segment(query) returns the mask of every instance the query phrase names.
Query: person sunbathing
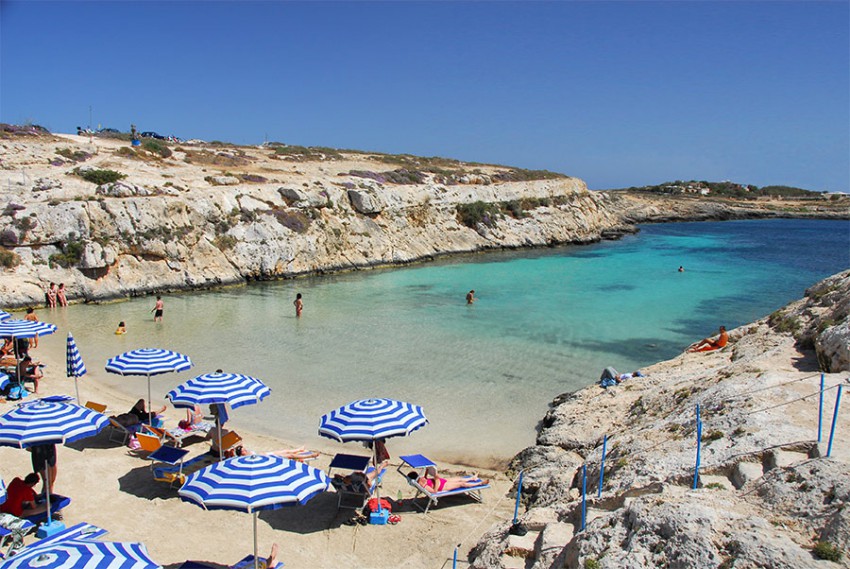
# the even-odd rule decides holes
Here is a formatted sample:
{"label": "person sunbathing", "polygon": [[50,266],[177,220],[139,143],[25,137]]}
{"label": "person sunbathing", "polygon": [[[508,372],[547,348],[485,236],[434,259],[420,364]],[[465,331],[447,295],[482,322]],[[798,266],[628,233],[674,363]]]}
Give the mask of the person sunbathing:
{"label": "person sunbathing", "polygon": [[21,382],[31,381],[34,384],[33,393],[38,393],[39,381],[43,377],[43,373],[41,370],[40,364],[33,362],[31,357],[28,354],[24,359],[19,362],[16,371],[17,378]]}
{"label": "person sunbathing", "polygon": [[178,422],[178,427],[187,431],[192,430],[202,423],[204,419],[204,415],[199,405],[195,404],[193,409],[187,409],[187,418]]}
{"label": "person sunbathing", "polygon": [[690,352],[701,352],[717,350],[726,346],[728,342],[728,335],[724,326],[719,326],[719,334],[716,340],[711,338],[705,338],[699,342],[691,345],[687,351]]}
{"label": "person sunbathing", "polygon": [[376,478],[385,470],[390,461],[386,460],[379,464],[379,467],[368,471],[369,472],[357,471],[347,475],[335,474],[331,482],[336,489],[343,489],[352,492],[369,492]]}
{"label": "person sunbathing", "polygon": [[266,455],[272,455],[293,460],[300,461],[308,460],[316,458],[319,456],[319,451],[309,450],[302,446],[297,448],[271,451],[262,453]]}
{"label": "person sunbathing", "polygon": [[489,481],[475,476],[444,478],[438,476],[436,471],[433,467],[429,467],[421,477],[417,471],[412,471],[407,474],[409,479],[418,483],[423,489],[429,493],[444,492],[465,488],[470,488],[489,484]]}

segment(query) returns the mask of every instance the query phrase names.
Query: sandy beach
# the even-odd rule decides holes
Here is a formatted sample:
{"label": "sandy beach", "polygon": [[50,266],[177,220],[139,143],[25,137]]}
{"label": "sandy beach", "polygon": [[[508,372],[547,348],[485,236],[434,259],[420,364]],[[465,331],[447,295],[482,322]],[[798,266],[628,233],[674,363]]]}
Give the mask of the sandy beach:
{"label": "sandy beach", "polygon": [[[513,517],[513,500],[506,495],[512,483],[501,473],[478,471],[492,483],[481,504],[465,498],[445,499],[425,516],[407,501],[414,493],[396,469],[400,462],[394,455],[381,492],[395,501],[400,491],[405,501],[397,512],[401,517],[400,524],[383,526],[344,525],[352,514],[352,510],[337,510],[337,496],[331,491],[318,495],[304,506],[289,507],[260,513],[258,526],[260,551],[265,556],[274,541],[280,545],[280,559],[290,568],[327,568],[345,566],[362,568],[409,567],[432,568],[450,566],[454,547],[460,543],[459,558],[464,560],[468,551],[493,524]],[[153,559],[170,569],[187,560],[206,561],[224,568],[252,552],[251,515],[242,512],[208,511],[180,500],[176,490],[153,480],[149,461],[139,457],[118,442],[110,442],[106,429],[97,436],[58,448],[58,471],[55,492],[72,498],[72,504],[63,512],[66,526],[86,521],[109,531],[104,539],[143,542]],[[305,445],[322,453],[311,465],[325,470],[335,453],[368,454],[358,443],[337,444],[319,437],[308,441],[278,440],[239,428],[238,413],[228,424],[242,435],[248,447],[258,452]],[[40,395],[74,394],[73,381],[65,377],[64,337],[56,335],[42,338],[33,354],[47,365]],[[89,373],[80,380],[81,399],[108,404],[109,414],[125,412],[135,401],[100,385],[98,378],[105,374],[102,362],[86,362]],[[7,482],[32,470],[29,452],[3,446],[0,450],[0,475]],[[198,437],[188,442],[189,457],[206,452],[210,445]],[[169,407],[165,414],[167,427],[174,427],[186,412]],[[465,473],[464,468],[440,463],[440,473]],[[15,402],[1,402],[0,414],[12,409]]]}

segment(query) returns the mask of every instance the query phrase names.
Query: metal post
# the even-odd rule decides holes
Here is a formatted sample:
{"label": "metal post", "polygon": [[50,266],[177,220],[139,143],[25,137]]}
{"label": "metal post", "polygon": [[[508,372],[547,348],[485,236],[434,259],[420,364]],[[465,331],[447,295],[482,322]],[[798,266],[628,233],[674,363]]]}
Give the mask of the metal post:
{"label": "metal post", "polygon": [[253,515],[254,551],[254,569],[259,569],[258,547],[257,538],[257,522],[258,514],[257,510],[254,510]]}
{"label": "metal post", "polygon": [[515,506],[515,510],[512,523],[515,524],[518,522],[518,510],[519,508],[523,483],[524,471],[521,471],[519,476],[517,492]]}
{"label": "metal post", "polygon": [[842,389],[843,386],[839,383],[836,398],[829,439],[827,452],[826,456],[829,457],[831,456],[831,452],[837,419],[841,397]]}
{"label": "metal post", "polygon": [[457,559],[458,551],[458,547],[455,547],[453,555],[453,559],[452,568],[455,569],[456,569],[457,565]]}
{"label": "metal post", "polygon": [[597,497],[601,497],[602,490],[604,478],[604,472],[605,462],[607,447],[607,433],[603,439],[603,446],[599,480],[598,487]]}
{"label": "metal post", "polygon": [[693,480],[692,489],[696,489],[698,484],[698,475],[700,463],[701,439],[702,425],[700,417],[700,407],[698,403],[696,406],[696,416],[697,438],[697,446],[695,466]]}
{"label": "metal post", "polygon": [[586,464],[584,464],[582,468],[582,504],[581,527],[581,532],[585,531],[586,523]]}
{"label": "metal post", "polygon": [[822,439],[822,428],[823,408],[824,386],[824,375],[823,372],[820,376],[819,408],[818,413],[817,441],[820,443]]}

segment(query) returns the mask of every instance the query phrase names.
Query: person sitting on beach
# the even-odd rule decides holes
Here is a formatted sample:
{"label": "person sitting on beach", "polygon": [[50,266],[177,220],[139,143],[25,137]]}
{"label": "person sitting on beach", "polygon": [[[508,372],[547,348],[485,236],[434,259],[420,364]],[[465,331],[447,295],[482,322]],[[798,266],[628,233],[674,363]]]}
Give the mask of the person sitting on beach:
{"label": "person sitting on beach", "polygon": [[116,335],[121,335],[126,333],[126,328],[125,323],[124,321],[120,321],[117,328],[115,332]]}
{"label": "person sitting on beach", "polygon": [[46,503],[37,504],[37,496],[34,487],[40,482],[40,477],[38,473],[30,473],[23,479],[16,477],[9,484],[6,489],[6,501],[0,507],[0,512],[10,514],[20,518],[31,516],[45,512],[47,507]]}
{"label": "person sitting on beach", "polygon": [[0,347],[0,357],[10,356],[14,357],[14,343],[12,337],[5,337],[3,343],[2,347]]}
{"label": "person sitting on beach", "polygon": [[[265,560],[260,559],[258,562],[258,569],[275,569],[277,566],[277,558],[279,551],[279,547],[277,543],[273,543],[270,552],[268,556]],[[252,563],[249,567],[253,567]]]}
{"label": "person sitting on beach", "polygon": [[463,488],[469,488],[489,484],[489,480],[481,479],[476,476],[472,476],[445,478],[438,477],[435,467],[428,467],[424,475],[420,476],[418,472],[414,471],[409,472],[407,476],[410,480],[418,482],[419,486],[429,493],[442,492],[446,492]]}
{"label": "person sitting on beach", "polygon": [[719,326],[719,334],[716,340],[711,338],[706,338],[697,343],[691,345],[687,351],[690,352],[701,352],[717,350],[726,346],[728,342],[728,335],[724,326]]}
{"label": "person sitting on beach", "polygon": [[158,421],[157,416],[165,412],[167,406],[164,406],[156,412],[146,412],[145,399],[139,399],[133,407],[127,412],[131,415],[134,415],[138,418],[140,423],[146,424],[150,424],[155,426]]}
{"label": "person sitting on beach", "polygon": [[34,385],[33,393],[38,393],[39,381],[43,376],[39,363],[34,363],[31,357],[27,355],[17,364],[16,373],[19,382],[31,381]]}

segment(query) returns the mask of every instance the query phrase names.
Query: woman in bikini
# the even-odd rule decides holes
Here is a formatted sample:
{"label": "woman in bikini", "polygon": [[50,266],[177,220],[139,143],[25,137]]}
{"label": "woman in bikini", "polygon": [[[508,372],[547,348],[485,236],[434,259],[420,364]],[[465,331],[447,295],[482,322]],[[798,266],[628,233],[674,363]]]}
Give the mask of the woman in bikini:
{"label": "woman in bikini", "polygon": [[59,306],[67,307],[66,289],[64,283],[60,283],[56,293],[56,295]]}
{"label": "woman in bikini", "polygon": [[49,287],[46,294],[47,298],[48,308],[56,308],[57,291],[55,282],[50,282]]}
{"label": "woman in bikini", "polygon": [[475,476],[444,478],[437,476],[436,470],[430,466],[426,471],[424,475],[420,476],[418,472],[414,471],[409,472],[407,476],[410,480],[415,481],[425,490],[430,493],[442,492],[446,492],[463,488],[469,488],[489,484],[488,480],[481,479]]}

